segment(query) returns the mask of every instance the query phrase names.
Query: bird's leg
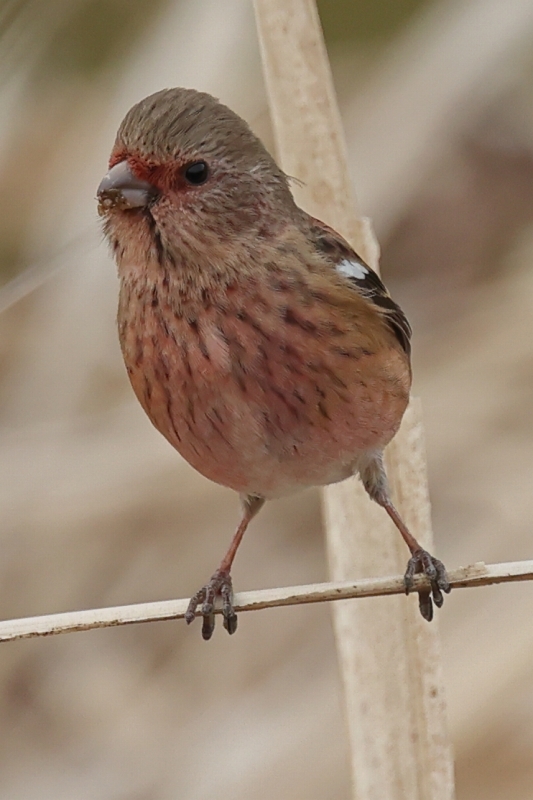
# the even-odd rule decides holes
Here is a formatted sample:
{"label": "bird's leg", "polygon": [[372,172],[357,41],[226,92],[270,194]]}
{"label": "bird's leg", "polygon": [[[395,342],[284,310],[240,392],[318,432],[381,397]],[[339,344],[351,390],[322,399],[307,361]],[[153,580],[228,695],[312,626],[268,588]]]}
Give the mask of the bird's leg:
{"label": "bird's leg", "polygon": [[444,564],[433,556],[421,546],[406,526],[392,502],[381,454],[376,454],[362,465],[359,469],[360,476],[366,490],[372,499],[384,508],[394,523],[411,552],[404,578],[406,594],[413,588],[413,578],[416,573],[422,573],[428,578],[432,590],[419,592],[419,606],[421,614],[427,621],[431,621],[433,617],[433,601],[437,607],[441,607],[443,603],[443,592],[449,593],[451,589]]}
{"label": "bird's leg", "polygon": [[202,605],[200,613],[203,618],[202,633],[204,640],[210,640],[215,626],[215,602],[218,597],[222,598],[222,605],[223,625],[230,635],[237,630],[237,616],[233,607],[233,590],[230,570],[238,548],[250,522],[262,507],[265,501],[263,497],[248,495],[242,497],[243,509],[243,514],[229,548],[216,571],[212,576],[209,582],[196,593],[190,600],[185,616],[185,621],[189,624],[195,619],[197,606]]}
{"label": "bird's leg", "polygon": [[409,531],[389,498],[386,502],[380,503],[385,509],[396,526],[410,550],[411,554],[404,577],[406,595],[412,589],[414,574],[421,572],[427,577],[431,585],[431,591],[419,591],[419,605],[421,614],[427,621],[431,621],[433,617],[432,600],[439,609],[444,601],[442,592],[449,593],[451,589],[444,564],[423,548]]}

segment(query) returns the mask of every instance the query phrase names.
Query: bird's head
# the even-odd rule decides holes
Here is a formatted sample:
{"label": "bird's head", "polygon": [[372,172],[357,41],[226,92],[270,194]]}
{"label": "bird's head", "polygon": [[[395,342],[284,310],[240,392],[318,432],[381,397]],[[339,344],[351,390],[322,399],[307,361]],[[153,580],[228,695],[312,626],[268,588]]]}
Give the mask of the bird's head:
{"label": "bird's head", "polygon": [[119,129],[110,159],[109,168],[98,189],[98,209],[104,220],[104,229],[118,255],[128,246],[137,258],[156,253],[160,259],[166,254],[174,262],[216,257],[217,247],[221,252],[242,239],[267,236],[296,209],[284,174],[246,123],[236,114],[209,95],[192,90],[178,88],[160,91],[139,102],[128,112]]}

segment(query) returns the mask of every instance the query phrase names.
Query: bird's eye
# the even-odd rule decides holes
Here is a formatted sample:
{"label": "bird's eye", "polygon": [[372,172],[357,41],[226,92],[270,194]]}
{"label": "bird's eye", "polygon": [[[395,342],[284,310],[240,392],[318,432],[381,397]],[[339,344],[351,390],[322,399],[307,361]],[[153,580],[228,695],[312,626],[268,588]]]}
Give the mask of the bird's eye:
{"label": "bird's eye", "polygon": [[184,171],[184,176],[188,182],[194,185],[199,185],[205,182],[208,178],[209,172],[206,162],[202,161],[197,161],[187,166]]}

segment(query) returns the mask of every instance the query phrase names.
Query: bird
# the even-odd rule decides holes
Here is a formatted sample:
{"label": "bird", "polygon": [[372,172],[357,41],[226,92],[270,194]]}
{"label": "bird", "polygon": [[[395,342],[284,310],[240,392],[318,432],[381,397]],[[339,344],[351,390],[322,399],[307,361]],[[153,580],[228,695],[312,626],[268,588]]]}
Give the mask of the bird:
{"label": "bird", "polygon": [[430,588],[419,592],[420,611],[428,622],[450,588],[445,566],[416,541],[393,504],[383,463],[383,450],[397,432],[409,400],[411,384],[411,329],[407,319],[376,273],[335,230],[298,207],[291,193],[289,179],[242,117],[210,95],[193,89],[169,88],[147,96],[130,109],[119,127],[106,173],[97,190],[98,211],[117,266],[120,285],[117,321],[121,350],[133,390],[152,423],[191,466],[207,478],[239,493],[243,512],[231,544],[210,581],[192,596],[185,617],[188,624],[201,615],[203,639],[211,639],[215,625],[215,609],[220,605],[225,629],[232,635],[237,627],[231,568],[245,531],[265,502],[314,486],[325,486],[358,474],[368,495],[388,513],[410,551],[404,582],[408,594],[416,573],[426,574]]}

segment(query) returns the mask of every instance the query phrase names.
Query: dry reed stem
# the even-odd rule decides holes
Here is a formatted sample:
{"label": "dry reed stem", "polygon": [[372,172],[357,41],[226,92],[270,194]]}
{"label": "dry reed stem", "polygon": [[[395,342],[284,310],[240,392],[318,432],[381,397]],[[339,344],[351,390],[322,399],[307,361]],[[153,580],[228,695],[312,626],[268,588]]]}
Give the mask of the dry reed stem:
{"label": "dry reed stem", "polygon": [[[412,604],[407,608],[400,599],[375,602],[371,615],[362,604],[335,603],[333,614],[351,743],[352,774],[355,800],[451,800],[454,795],[452,756],[448,733],[437,623],[427,627]],[[278,155],[283,170],[304,183],[294,188],[295,198],[308,212],[335,227],[374,268],[378,269],[378,245],[366,220],[358,216],[351,191],[344,136],[315,0],[254,0],[264,73]],[[405,566],[406,548],[381,508],[369,503],[360,484],[350,481],[327,488],[323,493],[330,572],[334,581],[357,579],[384,572],[399,573]],[[396,440],[388,448],[386,460],[395,504],[416,538],[426,549],[433,549],[420,407],[416,402],[411,404]]]}
{"label": "dry reed stem", "polygon": [[[171,600],[54,614],[10,620],[0,622],[0,642],[148,622],[183,619],[188,605],[189,599]],[[395,576],[363,579],[355,581],[321,583],[244,592],[235,595],[235,609],[240,612],[311,603],[404,594],[403,576]],[[487,586],[502,583],[533,580],[533,560],[485,565],[481,562],[449,572],[450,583],[454,589]],[[427,580],[421,576],[415,576],[415,591],[427,587]]]}

